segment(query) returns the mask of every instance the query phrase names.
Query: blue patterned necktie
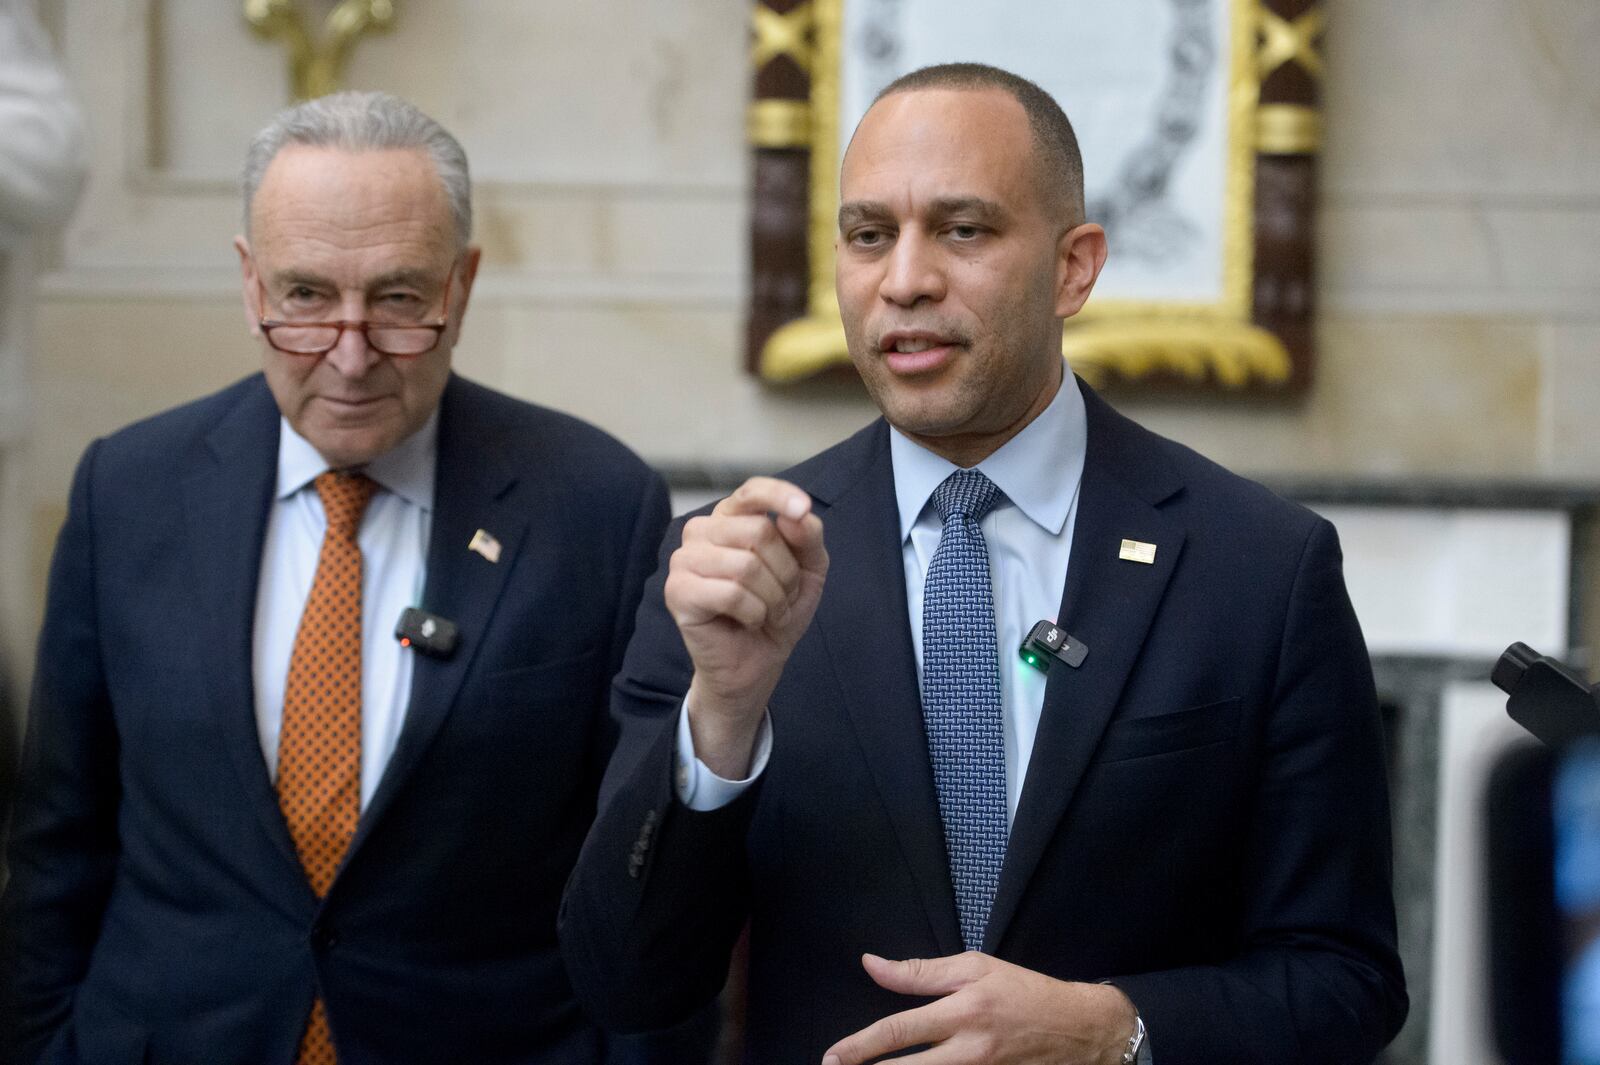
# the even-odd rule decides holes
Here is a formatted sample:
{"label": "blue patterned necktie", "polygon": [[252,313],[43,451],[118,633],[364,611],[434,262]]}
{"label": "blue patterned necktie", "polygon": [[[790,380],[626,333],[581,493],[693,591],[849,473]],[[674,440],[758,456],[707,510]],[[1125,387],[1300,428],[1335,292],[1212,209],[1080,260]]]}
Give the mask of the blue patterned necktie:
{"label": "blue patterned necktie", "polygon": [[1005,854],[1008,832],[1002,708],[995,618],[986,545],[979,523],[996,503],[998,488],[977,470],[958,470],[937,487],[931,498],[944,523],[942,535],[927,572],[923,598],[923,714],[963,941],[968,950],[980,949]]}

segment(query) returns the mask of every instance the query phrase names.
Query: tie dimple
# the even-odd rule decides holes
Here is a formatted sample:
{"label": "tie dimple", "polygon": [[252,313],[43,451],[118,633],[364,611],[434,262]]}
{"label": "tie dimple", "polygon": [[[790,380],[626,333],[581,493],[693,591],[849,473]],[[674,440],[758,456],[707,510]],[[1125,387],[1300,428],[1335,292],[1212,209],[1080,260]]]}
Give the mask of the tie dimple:
{"label": "tie dimple", "polygon": [[325,512],[329,534],[335,534],[347,542],[353,543],[366,509],[377,487],[376,483],[363,474],[327,471],[317,477],[314,482]]}
{"label": "tie dimple", "polygon": [[999,497],[998,487],[977,469],[960,469],[948,477],[932,492],[931,501],[947,527],[952,516],[960,516],[974,523],[980,522],[995,505]]}
{"label": "tie dimple", "polygon": [[929,567],[923,595],[923,713],[963,942],[967,949],[980,949],[1004,858],[1008,834],[1003,724],[995,618],[985,539],[979,523],[998,501],[998,487],[977,470],[957,470],[935,489],[931,500],[945,525]]}

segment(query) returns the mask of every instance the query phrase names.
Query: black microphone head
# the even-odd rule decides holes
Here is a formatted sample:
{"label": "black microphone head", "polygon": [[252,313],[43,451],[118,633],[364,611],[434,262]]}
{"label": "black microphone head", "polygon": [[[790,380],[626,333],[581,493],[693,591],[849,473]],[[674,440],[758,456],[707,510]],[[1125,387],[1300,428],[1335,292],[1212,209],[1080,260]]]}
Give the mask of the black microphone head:
{"label": "black microphone head", "polygon": [[1490,678],[1492,683],[1508,694],[1512,693],[1528,669],[1541,656],[1525,643],[1517,642],[1509,646],[1494,666]]}

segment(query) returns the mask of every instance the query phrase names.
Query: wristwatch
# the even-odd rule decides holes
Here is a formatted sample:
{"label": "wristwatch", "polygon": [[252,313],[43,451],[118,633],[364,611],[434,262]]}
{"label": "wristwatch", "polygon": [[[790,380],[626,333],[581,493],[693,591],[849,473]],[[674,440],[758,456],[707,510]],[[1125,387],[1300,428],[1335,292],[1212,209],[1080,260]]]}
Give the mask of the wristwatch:
{"label": "wristwatch", "polygon": [[1146,1031],[1142,1018],[1136,1013],[1134,1033],[1128,1039],[1121,1061],[1121,1065],[1138,1065],[1141,1061],[1140,1052],[1144,1045],[1146,1037]]}

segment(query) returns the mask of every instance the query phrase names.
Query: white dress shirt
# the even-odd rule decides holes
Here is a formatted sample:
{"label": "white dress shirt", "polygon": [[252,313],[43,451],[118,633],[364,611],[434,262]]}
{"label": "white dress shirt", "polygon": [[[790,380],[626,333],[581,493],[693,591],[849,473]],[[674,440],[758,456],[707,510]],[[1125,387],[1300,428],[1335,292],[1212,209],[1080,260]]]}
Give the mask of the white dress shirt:
{"label": "white dress shirt", "polygon": [[[379,485],[366,510],[357,536],[363,559],[362,599],[362,711],[360,804],[365,809],[375,791],[403,726],[411,690],[412,658],[392,634],[402,609],[418,604],[426,574],[426,558],[433,505],[438,416],[436,412],[421,429],[361,470]],[[321,455],[284,420],[281,424],[276,494],[268,521],[260,569],[253,637],[253,673],[256,719],[263,756],[275,781],[287,675],[296,635],[313,580],[326,527],[325,513],[312,481],[331,467]]]}
{"label": "white dress shirt", "polygon": [[[1004,725],[1008,818],[1015,816],[1042,710],[1046,676],[1021,661],[1018,651],[1022,640],[1038,620],[1056,621],[1066,577],[1086,448],[1086,419],[1083,399],[1074,377],[1067,375],[1048,407],[1003,446],[975,467],[996,484],[1003,496],[981,523],[988,553],[995,610]],[[890,448],[900,525],[907,605],[920,686],[922,675],[922,600],[926,572],[942,534],[942,521],[930,501],[935,488],[959,468],[891,428]],[[770,726],[764,720],[748,777],[740,782],[720,778],[695,756],[686,707],[679,720],[677,790],[680,801],[695,810],[711,810],[729,802],[762,773],[771,750]]]}

